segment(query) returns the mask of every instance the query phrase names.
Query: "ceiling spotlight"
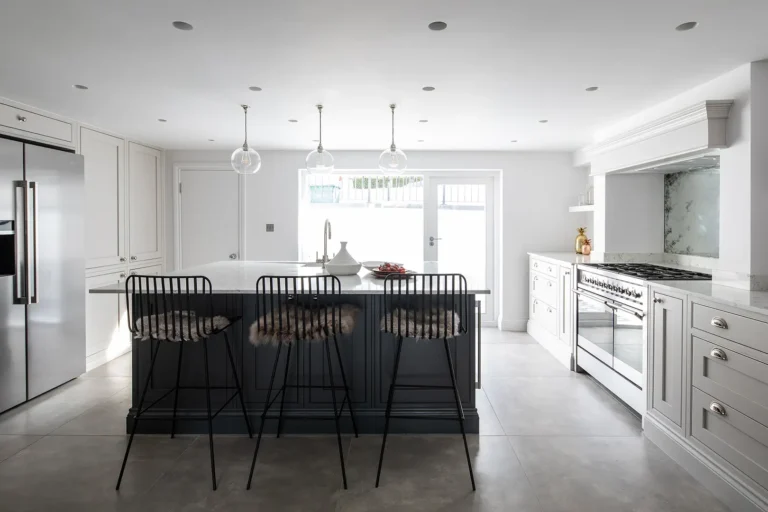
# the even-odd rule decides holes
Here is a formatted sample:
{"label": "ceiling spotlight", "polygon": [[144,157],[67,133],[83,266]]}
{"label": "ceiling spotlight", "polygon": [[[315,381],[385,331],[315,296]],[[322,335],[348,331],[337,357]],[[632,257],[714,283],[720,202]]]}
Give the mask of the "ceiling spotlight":
{"label": "ceiling spotlight", "polygon": [[89,88],[87,86],[79,84],[74,84],[72,87],[79,90],[88,90]]}
{"label": "ceiling spotlight", "polygon": [[686,22],[679,25],[675,28],[675,30],[680,31],[688,31],[693,29],[697,27],[698,26],[698,22],[692,21],[690,22]]}
{"label": "ceiling spotlight", "polygon": [[422,139],[421,139],[416,142],[422,143],[425,141]]}
{"label": "ceiling spotlight", "polygon": [[426,119],[422,119],[418,121],[421,123],[426,123],[429,121]]}
{"label": "ceiling spotlight", "polygon": [[182,21],[174,21],[172,24],[174,28],[184,31],[189,31],[193,30],[193,26],[190,24],[186,22]]}
{"label": "ceiling spotlight", "polygon": [[585,91],[590,92],[594,92],[598,90],[599,88],[596,86],[590,86],[585,89]]}
{"label": "ceiling spotlight", "polygon": [[208,139],[209,142],[213,142],[216,140],[214,139]]}
{"label": "ceiling spotlight", "polygon": [[509,142],[513,143],[517,143],[519,141],[516,140],[512,140]]}
{"label": "ceiling spotlight", "polygon": [[426,86],[422,88],[423,91],[430,92],[435,90],[435,87],[430,86]]}
{"label": "ceiling spotlight", "polygon": [[296,123],[299,121],[295,119],[289,119],[288,122],[292,123]]}
{"label": "ceiling spotlight", "polygon": [[539,123],[546,124],[544,123],[548,123],[548,120],[544,119],[540,120],[539,119]]}
{"label": "ceiling spotlight", "polygon": [[440,21],[436,21],[431,23],[428,26],[429,29],[435,31],[441,31],[446,29],[448,25],[444,22]]}
{"label": "ceiling spotlight", "polygon": [[157,120],[162,123],[168,122],[167,121],[167,120],[162,118],[158,118]]}
{"label": "ceiling spotlight", "polygon": [[257,86],[251,86],[250,85],[249,90],[256,92],[258,92],[262,91],[262,88]]}

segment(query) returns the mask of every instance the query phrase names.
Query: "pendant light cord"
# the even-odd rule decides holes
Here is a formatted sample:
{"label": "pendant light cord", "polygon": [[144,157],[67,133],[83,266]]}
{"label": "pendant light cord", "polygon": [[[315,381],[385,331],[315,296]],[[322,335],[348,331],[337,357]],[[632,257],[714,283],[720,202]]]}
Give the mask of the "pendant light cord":
{"label": "pendant light cord", "polygon": [[323,106],[318,104],[317,109],[318,107],[319,117],[319,139],[318,152],[322,152],[323,151],[322,140],[322,112]]}
{"label": "pendant light cord", "polygon": [[243,149],[247,151],[248,147],[247,140],[247,111],[249,107],[246,105],[242,105],[242,106],[244,110],[244,126],[245,138],[243,146]]}
{"label": "pendant light cord", "polygon": [[395,151],[396,149],[394,138],[394,122],[395,110],[395,106],[393,103],[391,106],[390,104],[391,112],[392,123],[391,130],[392,134],[391,151]]}

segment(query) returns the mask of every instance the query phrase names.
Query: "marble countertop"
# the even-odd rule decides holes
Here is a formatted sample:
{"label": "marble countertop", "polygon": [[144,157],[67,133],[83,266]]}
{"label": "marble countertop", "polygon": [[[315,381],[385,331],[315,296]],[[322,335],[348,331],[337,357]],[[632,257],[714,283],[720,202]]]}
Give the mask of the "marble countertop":
{"label": "marble countertop", "polygon": [[603,263],[605,262],[601,256],[596,254],[592,254],[588,256],[581,255],[574,252],[529,252],[528,255],[557,263],[574,264]]}
{"label": "marble countertop", "polygon": [[[309,276],[322,275],[326,272],[318,266],[305,266],[305,263],[297,262],[228,261],[222,261],[171,272],[168,276],[205,276],[210,279],[214,293],[233,294],[244,294],[255,293],[256,283],[259,277],[267,275],[278,276]],[[339,276],[342,294],[384,294],[384,280],[376,278],[364,268],[355,276]],[[405,266],[409,269],[421,273],[449,273],[456,272],[456,268],[449,268],[436,262],[422,262]],[[490,291],[481,280],[464,273],[467,279],[468,294],[489,294]],[[110,285],[91,289],[89,293],[125,293],[125,286]],[[417,290],[421,289],[421,280],[417,280]]]}
{"label": "marble countertop", "polygon": [[761,314],[768,314],[768,291],[753,291],[715,284],[709,281],[655,281],[650,283],[653,287],[681,292],[711,300],[715,302]]}

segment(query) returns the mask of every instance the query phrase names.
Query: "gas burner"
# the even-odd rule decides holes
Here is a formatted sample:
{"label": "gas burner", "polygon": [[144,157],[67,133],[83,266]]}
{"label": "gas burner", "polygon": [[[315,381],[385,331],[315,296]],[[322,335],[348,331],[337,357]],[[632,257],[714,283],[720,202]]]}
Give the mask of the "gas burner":
{"label": "gas burner", "polygon": [[645,263],[606,263],[604,264],[586,264],[585,266],[622,275],[631,277],[642,280],[653,281],[694,280],[711,280],[711,275],[704,273],[678,269]]}

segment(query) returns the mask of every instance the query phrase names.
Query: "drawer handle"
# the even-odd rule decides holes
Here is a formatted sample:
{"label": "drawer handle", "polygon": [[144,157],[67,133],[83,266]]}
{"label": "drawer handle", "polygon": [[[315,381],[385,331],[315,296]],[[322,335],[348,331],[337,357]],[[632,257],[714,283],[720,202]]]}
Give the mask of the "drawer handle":
{"label": "drawer handle", "polygon": [[23,116],[18,115],[17,118],[18,121],[23,123],[27,121],[27,118]]}
{"label": "drawer handle", "polygon": [[535,276],[533,278],[534,281],[536,281],[539,279],[537,278],[539,277]]}
{"label": "drawer handle", "polygon": [[551,281],[547,281],[549,282],[547,283],[549,287],[552,287],[552,283]]}
{"label": "drawer handle", "polygon": [[724,318],[718,317],[713,317],[711,321],[711,325],[722,329],[728,329],[728,325]]}
{"label": "drawer handle", "polygon": [[553,311],[551,310],[553,309],[549,308],[547,310],[548,313],[550,313]]}
{"label": "drawer handle", "polygon": [[538,263],[535,263],[533,264],[534,268],[538,268]]}
{"label": "drawer handle", "polygon": [[710,411],[717,414],[721,416],[727,416],[726,411],[724,407],[719,403],[715,402],[712,402],[709,407]]}
{"label": "drawer handle", "polygon": [[714,348],[710,353],[711,357],[724,361],[728,360],[727,359],[727,355],[722,349],[718,348]]}
{"label": "drawer handle", "polygon": [[552,271],[552,267],[550,267],[552,266],[548,267],[548,272],[551,272]]}

